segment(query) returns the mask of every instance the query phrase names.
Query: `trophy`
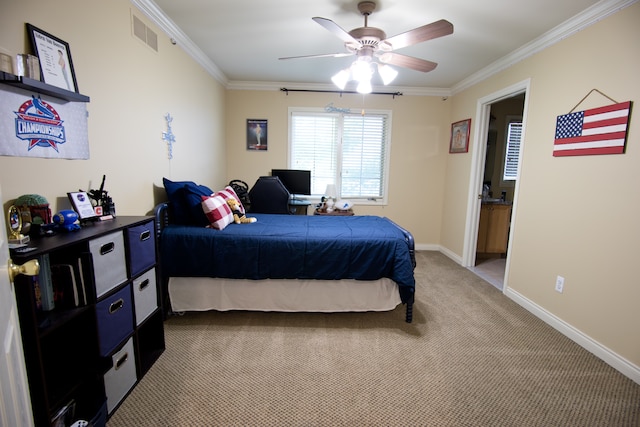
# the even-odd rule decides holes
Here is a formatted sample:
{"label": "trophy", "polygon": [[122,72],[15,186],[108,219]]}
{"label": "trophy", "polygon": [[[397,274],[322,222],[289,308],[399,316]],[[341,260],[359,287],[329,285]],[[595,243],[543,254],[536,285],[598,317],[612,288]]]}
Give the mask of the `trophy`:
{"label": "trophy", "polygon": [[13,204],[8,210],[7,217],[9,228],[9,244],[24,244],[29,242],[30,240],[29,236],[25,236],[22,234],[23,226],[22,215],[19,209]]}

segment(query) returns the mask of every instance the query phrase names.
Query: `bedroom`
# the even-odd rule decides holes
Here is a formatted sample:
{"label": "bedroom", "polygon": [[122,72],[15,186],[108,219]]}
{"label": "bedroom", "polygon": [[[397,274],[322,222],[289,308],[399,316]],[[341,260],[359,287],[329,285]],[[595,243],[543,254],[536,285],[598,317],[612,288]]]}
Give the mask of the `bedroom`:
{"label": "bedroom", "polygon": [[[530,79],[525,150],[505,293],[639,383],[640,345],[628,331],[640,325],[635,303],[640,297],[635,278],[635,237],[640,234],[634,212],[640,207],[637,189],[639,137],[632,120],[626,155],[557,159],[551,156],[553,128],[556,116],[568,112],[594,86],[619,101],[637,100],[640,93],[635,71],[640,65],[640,56],[630,41],[639,39],[640,7],[636,2],[536,54],[448,96],[437,95],[368,98],[367,108],[391,109],[394,113],[394,136],[389,205],[383,207],[357,206],[357,213],[389,216],[413,232],[419,250],[437,250],[463,265],[474,137],[468,154],[448,155],[450,123],[470,117],[475,125],[478,100]],[[129,2],[121,0],[108,3],[69,1],[46,4],[34,1],[5,3],[0,21],[0,48],[16,53],[26,50],[24,23],[31,22],[70,42],[80,91],[92,97],[88,105],[91,160],[72,161],[0,157],[3,204],[23,194],[36,193],[46,196],[55,211],[72,188],[97,188],[103,174],[107,174],[107,185],[121,215],[141,215],[149,212],[163,197],[162,176],[193,180],[217,188],[238,177],[250,183],[273,167],[286,167],[286,109],[303,103],[321,107],[335,101],[337,106],[361,107],[362,97],[336,98],[327,94],[284,94],[276,90],[245,90],[226,87],[166,37],[159,37],[159,53],[152,52],[130,36],[131,8],[159,34],[163,33]],[[249,117],[269,118],[271,142],[268,153],[247,153],[244,147],[244,122]],[[164,117],[169,111],[174,117],[174,159],[169,161],[161,133],[167,130]],[[565,292],[559,295],[553,288],[558,274],[567,278]],[[587,55],[594,50],[600,51],[598,62]],[[554,64],[565,60],[571,65],[558,69]],[[604,101],[596,98],[588,109]]]}

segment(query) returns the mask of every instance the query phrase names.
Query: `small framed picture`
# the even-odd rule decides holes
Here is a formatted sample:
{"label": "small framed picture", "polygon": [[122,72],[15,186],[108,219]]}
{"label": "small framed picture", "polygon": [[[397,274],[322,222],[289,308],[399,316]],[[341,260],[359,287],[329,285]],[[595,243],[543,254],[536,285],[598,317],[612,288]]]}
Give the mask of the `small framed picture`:
{"label": "small framed picture", "polygon": [[77,212],[79,220],[83,220],[95,217],[97,216],[93,206],[91,200],[86,192],[68,192],[68,196],[73,208]]}
{"label": "small framed picture", "polygon": [[53,86],[73,92],[78,92],[78,88],[70,51],[69,44],[62,40],[30,24],[26,24],[30,40],[34,51],[38,57],[40,65],[42,80],[46,83]]}
{"label": "small framed picture", "polygon": [[469,144],[470,130],[471,118],[453,123],[451,129],[451,136],[449,153],[464,153],[468,152]]}
{"label": "small framed picture", "polygon": [[268,121],[264,119],[247,119],[247,150],[251,150],[264,151],[268,150]]}

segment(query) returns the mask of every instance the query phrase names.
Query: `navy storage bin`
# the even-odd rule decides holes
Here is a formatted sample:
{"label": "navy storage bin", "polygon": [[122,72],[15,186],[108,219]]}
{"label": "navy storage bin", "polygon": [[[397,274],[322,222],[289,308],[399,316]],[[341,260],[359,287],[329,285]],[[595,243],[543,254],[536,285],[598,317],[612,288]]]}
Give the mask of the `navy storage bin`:
{"label": "navy storage bin", "polygon": [[130,285],[128,285],[119,291],[101,301],[96,304],[96,311],[100,353],[101,356],[106,357],[126,338],[133,333],[133,308]]}
{"label": "navy storage bin", "polygon": [[155,245],[154,224],[152,220],[142,225],[133,227],[126,229],[128,246],[128,256],[130,271],[130,277],[134,277],[146,270],[155,264],[156,257],[155,250]]}

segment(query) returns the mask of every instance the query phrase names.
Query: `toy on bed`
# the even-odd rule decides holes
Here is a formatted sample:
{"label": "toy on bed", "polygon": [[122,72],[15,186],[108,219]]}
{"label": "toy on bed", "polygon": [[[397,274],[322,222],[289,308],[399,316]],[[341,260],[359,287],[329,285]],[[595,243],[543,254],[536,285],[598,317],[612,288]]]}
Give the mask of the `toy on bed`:
{"label": "toy on bed", "polygon": [[234,222],[237,224],[252,223],[258,220],[254,217],[248,217],[243,213],[241,212],[239,203],[235,198],[230,198],[226,200],[226,201],[230,208],[233,214]]}

